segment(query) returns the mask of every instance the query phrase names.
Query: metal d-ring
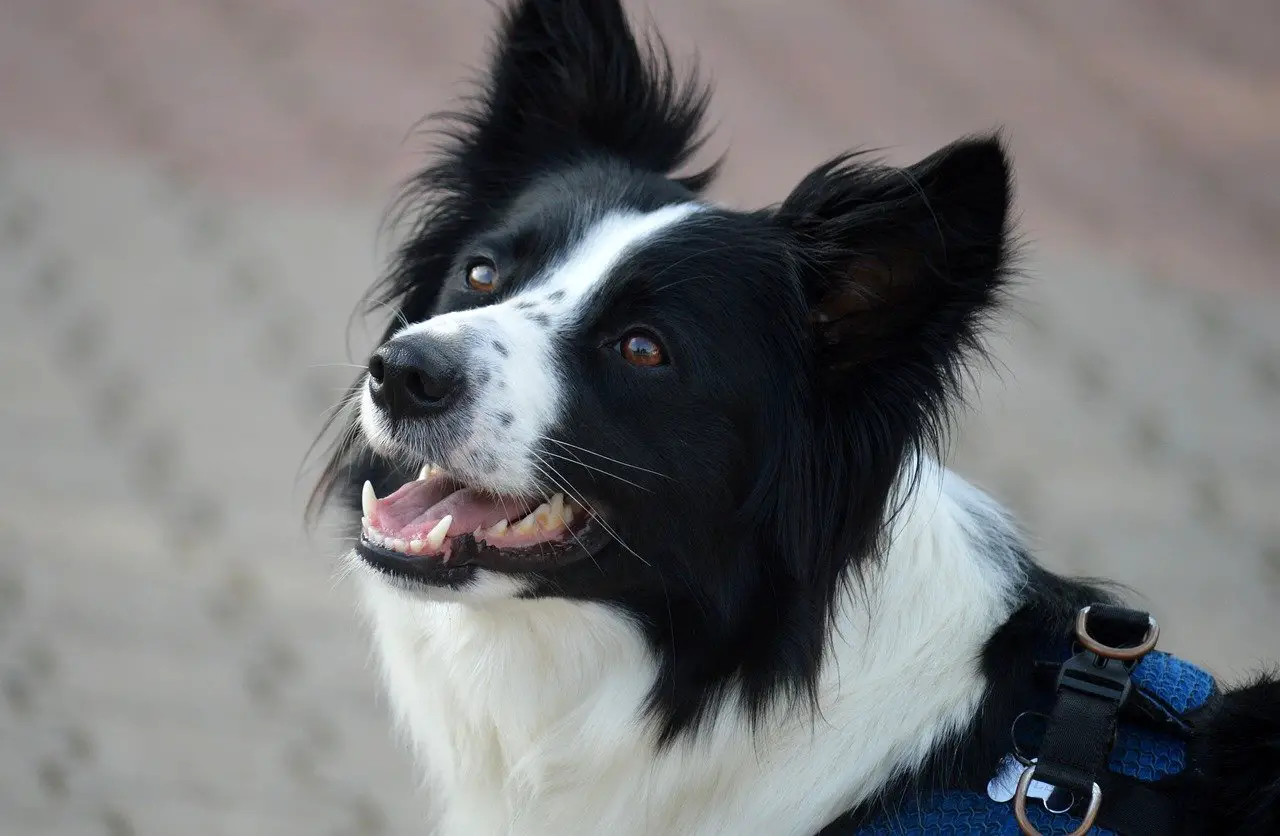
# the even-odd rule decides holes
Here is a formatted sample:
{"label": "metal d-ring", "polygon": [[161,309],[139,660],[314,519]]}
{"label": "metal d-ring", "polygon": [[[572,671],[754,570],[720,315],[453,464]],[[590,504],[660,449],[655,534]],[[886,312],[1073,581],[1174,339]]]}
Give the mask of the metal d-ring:
{"label": "metal d-ring", "polygon": [[1050,716],[1042,712],[1028,710],[1020,713],[1011,723],[1010,732],[1013,755],[1020,764],[1025,767],[1034,764],[1034,757],[1024,752],[1018,740],[1018,727],[1024,720],[1033,719],[1039,719],[1046,727]]}
{"label": "metal d-ring", "polygon": [[[1015,818],[1024,836],[1043,836],[1031,821],[1027,818],[1027,794],[1036,769],[1035,764],[1027,767],[1020,777],[1014,798],[1014,810]],[[1084,814],[1081,825],[1067,836],[1085,836],[1095,822],[1101,805],[1102,795],[1100,787],[1095,781],[1092,785],[1089,804]]]}
{"label": "metal d-ring", "polygon": [[1079,611],[1075,624],[1075,633],[1077,639],[1083,647],[1101,657],[1126,662],[1138,660],[1155,648],[1159,637],[1160,629],[1154,617],[1148,615],[1148,629],[1142,641],[1136,646],[1129,648],[1116,648],[1098,641],[1088,633],[1088,616],[1092,606],[1086,606]]}

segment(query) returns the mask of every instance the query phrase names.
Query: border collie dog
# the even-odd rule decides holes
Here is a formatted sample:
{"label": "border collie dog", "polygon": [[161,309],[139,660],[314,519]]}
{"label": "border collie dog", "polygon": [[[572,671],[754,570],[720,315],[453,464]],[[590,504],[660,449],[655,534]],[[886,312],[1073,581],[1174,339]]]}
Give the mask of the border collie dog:
{"label": "border collie dog", "polygon": [[[700,142],[707,89],[676,72],[660,40],[635,36],[617,0],[521,0],[505,13],[488,75],[464,112],[448,115],[444,149],[408,189],[412,228],[380,290],[396,319],[352,391],[349,427],[314,497],[363,508],[358,544],[348,558],[368,613],[393,706],[425,773],[436,834],[817,834],[934,788],[984,785],[1009,747],[1009,727],[1028,701],[1037,649],[1067,640],[1078,608],[1110,597],[1096,586],[1057,577],[1033,563],[1013,522],[995,501],[938,463],[953,402],[1009,279],[1011,172],[999,137],[965,138],[904,169],[851,154],[819,166],[775,207],[733,211],[703,197],[715,170],[685,171]],[[1205,741],[1213,768],[1203,791],[1218,833],[1274,833],[1280,818],[1280,684],[1266,679],[1227,694]]]}

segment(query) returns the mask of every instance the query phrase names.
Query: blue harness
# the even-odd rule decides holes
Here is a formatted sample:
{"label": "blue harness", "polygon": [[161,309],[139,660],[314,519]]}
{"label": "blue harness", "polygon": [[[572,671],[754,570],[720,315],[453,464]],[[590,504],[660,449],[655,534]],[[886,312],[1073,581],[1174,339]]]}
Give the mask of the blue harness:
{"label": "blue harness", "polygon": [[[1087,648],[1074,655],[1065,647],[1046,663],[1060,670],[1056,693],[1045,694],[1050,713],[1028,712],[1019,717],[1011,733],[1013,748],[984,793],[970,790],[943,790],[911,800],[892,814],[880,817],[856,832],[861,836],[1014,836],[1037,833],[1046,836],[1137,836],[1174,831],[1165,829],[1178,815],[1174,801],[1151,785],[1187,772],[1190,758],[1188,750],[1197,711],[1202,713],[1218,695],[1215,679],[1207,672],[1171,655],[1148,650],[1129,660],[1110,659]],[[1089,810],[1090,799],[1036,781],[1027,771],[1031,765],[1048,772],[1047,759],[1066,747],[1065,760],[1088,761],[1089,735],[1103,742],[1096,749],[1098,769],[1083,779],[1084,787],[1091,780],[1097,803]],[[1132,617],[1132,611],[1095,607],[1086,609],[1077,623],[1077,635],[1084,631],[1089,609]],[[1114,707],[1109,752],[1103,735],[1092,733],[1105,726],[1108,700]],[[1038,730],[1023,719],[1044,720]],[[1023,754],[1038,751],[1042,760],[1034,761]],[[1158,631],[1151,620],[1150,645]],[[1104,652],[1118,648],[1094,644]],[[1021,824],[1014,806],[1022,807]],[[1053,774],[1072,774],[1069,767]]]}

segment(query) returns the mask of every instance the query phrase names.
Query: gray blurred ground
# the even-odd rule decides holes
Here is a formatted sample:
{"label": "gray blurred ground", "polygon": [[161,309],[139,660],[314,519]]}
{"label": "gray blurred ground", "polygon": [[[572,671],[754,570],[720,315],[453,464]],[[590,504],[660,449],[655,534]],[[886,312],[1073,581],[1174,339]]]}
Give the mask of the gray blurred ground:
{"label": "gray blurred ground", "polygon": [[[337,541],[302,532],[297,468],[322,416],[367,350],[372,329],[356,328],[346,351],[346,318],[387,252],[376,226],[397,179],[418,159],[421,142],[401,142],[413,122],[459,93],[460,66],[478,66],[491,9],[476,0],[346,3],[335,0],[5,0],[0,5],[0,758],[0,834],[369,834],[418,832],[411,766],[389,732],[349,590],[332,580]],[[1015,507],[1054,567],[1114,577],[1135,586],[1166,625],[1163,644],[1232,677],[1280,651],[1280,59],[1280,12],[1271,0],[959,4],[822,0],[652,0],[651,15],[680,52],[696,45],[720,89],[712,151],[734,148],[719,196],[738,205],[775,201],[806,168],[849,145],[872,145],[903,162],[965,132],[1004,124],[1018,160],[1031,275],[958,441],[957,466]]]}

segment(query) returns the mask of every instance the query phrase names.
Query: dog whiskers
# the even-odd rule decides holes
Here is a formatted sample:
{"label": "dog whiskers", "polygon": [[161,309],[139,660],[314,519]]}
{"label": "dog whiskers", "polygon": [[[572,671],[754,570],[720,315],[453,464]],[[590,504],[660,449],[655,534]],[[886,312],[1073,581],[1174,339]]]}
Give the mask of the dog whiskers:
{"label": "dog whiskers", "polygon": [[[545,435],[539,435],[540,439],[568,448],[592,455],[613,463],[667,479],[672,480],[672,477],[657,471],[637,465],[632,464],[603,454],[596,451]],[[574,458],[581,463],[581,459]]]}
{"label": "dog whiskers", "polygon": [[[630,547],[604,519],[602,515],[590,504],[580,492],[574,490],[571,484],[553,465],[543,459],[536,452],[532,454],[538,463],[538,470],[554,484],[561,488],[583,507],[610,537],[616,541],[619,545],[647,566],[653,565]],[[545,472],[544,467],[552,472],[554,478]]]}
{"label": "dog whiskers", "polygon": [[567,461],[571,461],[586,469],[593,471],[612,478],[641,490],[652,493],[652,489],[646,487],[604,469],[587,464],[576,458],[572,458],[544,450],[542,454]]}

